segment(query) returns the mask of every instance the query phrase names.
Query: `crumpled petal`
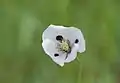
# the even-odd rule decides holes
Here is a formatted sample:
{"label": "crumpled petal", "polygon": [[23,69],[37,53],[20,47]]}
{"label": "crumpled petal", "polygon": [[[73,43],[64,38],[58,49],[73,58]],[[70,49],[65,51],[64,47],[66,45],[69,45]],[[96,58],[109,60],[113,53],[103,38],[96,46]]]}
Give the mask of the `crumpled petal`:
{"label": "crumpled petal", "polygon": [[43,33],[42,38],[43,40],[48,39],[55,41],[56,41],[56,36],[61,35],[65,38],[67,39],[72,43],[74,43],[77,38],[79,40],[78,44],[79,46],[78,51],[81,53],[85,51],[85,41],[82,33],[80,29],[73,27],[68,27],[60,26],[50,25]]}
{"label": "crumpled petal", "polygon": [[[65,58],[65,56],[59,52],[57,51],[56,47],[56,43],[51,40],[47,39],[45,39],[42,44],[42,46],[46,54],[50,56],[53,61],[61,66],[64,66]],[[60,55],[56,57],[54,55],[56,53]]]}

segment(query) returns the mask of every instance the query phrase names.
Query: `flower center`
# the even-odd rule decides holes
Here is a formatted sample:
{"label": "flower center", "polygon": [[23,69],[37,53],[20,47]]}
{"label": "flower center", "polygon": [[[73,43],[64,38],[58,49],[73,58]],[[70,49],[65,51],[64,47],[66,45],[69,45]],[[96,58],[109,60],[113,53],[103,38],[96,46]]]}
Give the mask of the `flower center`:
{"label": "flower center", "polygon": [[70,47],[67,41],[62,40],[61,46],[60,44],[62,50],[66,52],[68,52],[70,49]]}
{"label": "flower center", "polygon": [[69,40],[67,40],[63,39],[60,43],[59,41],[58,48],[58,49],[64,53],[68,53],[67,54],[71,52],[71,48]]}
{"label": "flower center", "polygon": [[[69,40],[64,38],[63,36],[59,35],[57,37],[56,35],[56,40],[59,41],[57,45],[57,47],[58,51],[66,54],[65,60],[66,58],[67,60],[68,55],[71,51],[72,47],[70,41]],[[55,56],[56,56],[56,55],[55,54]]]}

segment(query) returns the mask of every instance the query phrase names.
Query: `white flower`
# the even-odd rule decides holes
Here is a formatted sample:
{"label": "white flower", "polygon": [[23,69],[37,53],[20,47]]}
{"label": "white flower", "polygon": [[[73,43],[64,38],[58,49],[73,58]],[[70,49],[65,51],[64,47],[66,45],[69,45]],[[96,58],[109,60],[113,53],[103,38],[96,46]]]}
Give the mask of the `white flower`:
{"label": "white flower", "polygon": [[74,27],[66,27],[62,26],[50,25],[43,33],[42,37],[43,43],[42,41],[42,46],[46,54],[50,56],[53,61],[61,66],[64,66],[64,63],[67,63],[73,61],[77,56],[77,52],[80,52],[81,53],[85,51],[85,42],[82,32],[80,31],[81,30]]}

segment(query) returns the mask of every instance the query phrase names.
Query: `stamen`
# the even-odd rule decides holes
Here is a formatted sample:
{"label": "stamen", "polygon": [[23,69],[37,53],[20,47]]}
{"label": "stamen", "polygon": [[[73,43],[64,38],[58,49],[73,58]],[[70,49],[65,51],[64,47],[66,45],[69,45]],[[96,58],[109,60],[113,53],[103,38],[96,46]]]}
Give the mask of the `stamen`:
{"label": "stamen", "polygon": [[[64,58],[67,59],[68,55],[71,51],[71,48],[70,41],[65,39],[61,39],[63,40],[60,42],[59,41],[57,46],[58,52],[63,52],[61,53],[65,54],[66,57]],[[58,55],[54,54],[56,55],[53,56],[60,56]]]}
{"label": "stamen", "polygon": [[64,40],[66,39],[62,40],[60,43],[59,42],[57,46],[58,50],[64,52],[62,53],[67,53],[67,54],[71,52],[71,48],[69,40]]}
{"label": "stamen", "polygon": [[67,59],[68,55],[68,53],[65,58],[65,61]]}

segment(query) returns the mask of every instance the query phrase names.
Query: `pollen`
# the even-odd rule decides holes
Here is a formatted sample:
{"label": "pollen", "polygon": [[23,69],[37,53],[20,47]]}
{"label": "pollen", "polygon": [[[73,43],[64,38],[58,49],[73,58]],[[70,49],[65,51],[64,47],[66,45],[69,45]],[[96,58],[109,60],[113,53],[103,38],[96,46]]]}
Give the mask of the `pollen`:
{"label": "pollen", "polygon": [[61,45],[60,43],[60,47],[61,51],[69,53],[71,49],[70,46],[69,41],[66,40],[62,40]]}

